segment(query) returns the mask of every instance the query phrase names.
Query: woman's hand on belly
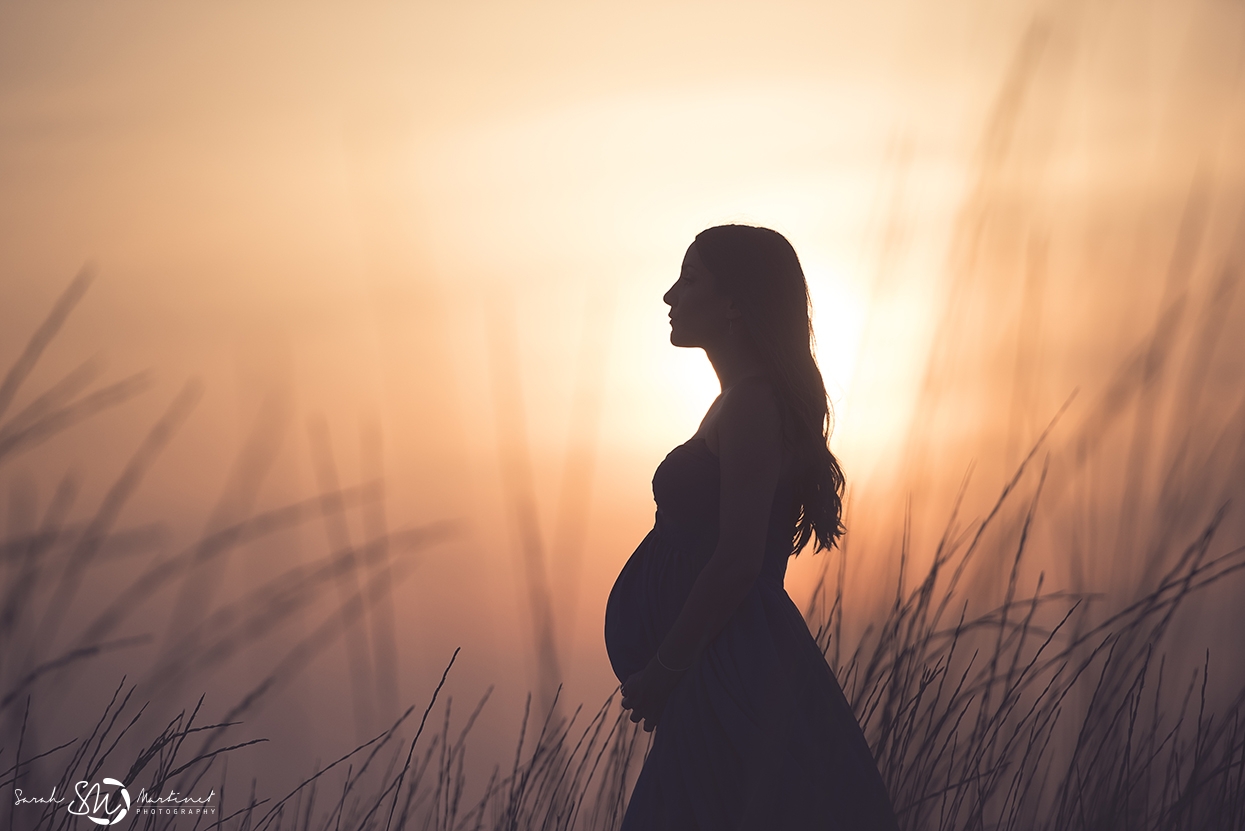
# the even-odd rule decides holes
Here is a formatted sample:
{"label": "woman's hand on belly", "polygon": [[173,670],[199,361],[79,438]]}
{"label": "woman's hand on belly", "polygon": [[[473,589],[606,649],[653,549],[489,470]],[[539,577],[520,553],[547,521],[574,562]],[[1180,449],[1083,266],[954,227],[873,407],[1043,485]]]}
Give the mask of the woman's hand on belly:
{"label": "woman's hand on belly", "polygon": [[670,670],[661,665],[655,655],[643,670],[632,674],[622,685],[622,708],[631,710],[630,718],[632,722],[644,721],[643,729],[647,732],[651,732],[657,724],[669,696],[686,670]]}

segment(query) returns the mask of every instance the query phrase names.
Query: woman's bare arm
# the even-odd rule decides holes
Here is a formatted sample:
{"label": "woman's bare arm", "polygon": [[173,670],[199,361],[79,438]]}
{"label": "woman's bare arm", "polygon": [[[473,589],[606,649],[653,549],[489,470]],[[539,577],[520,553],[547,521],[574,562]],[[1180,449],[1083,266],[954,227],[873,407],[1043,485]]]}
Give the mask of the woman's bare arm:
{"label": "woman's bare arm", "polygon": [[754,583],[762,567],[771,507],[782,464],[781,422],[777,402],[769,384],[750,380],[741,381],[723,405],[717,424],[718,452],[721,476],[719,536],[715,552],[699,574],[680,613],[660,647],[661,662],[670,667],[687,667],[701,648],[720,631]]}
{"label": "woman's bare arm", "polygon": [[782,456],[781,425],[777,402],[769,384],[740,381],[723,404],[717,423],[718,453],[721,473],[719,535],[714,554],[699,573],[678,616],[658,650],[647,666],[627,679],[622,686],[622,708],[631,710],[630,718],[634,723],[643,719],[646,732],[654,729],[670,693],[702,647],[718,634],[753,585],[763,565],[770,509],[781,469]]}

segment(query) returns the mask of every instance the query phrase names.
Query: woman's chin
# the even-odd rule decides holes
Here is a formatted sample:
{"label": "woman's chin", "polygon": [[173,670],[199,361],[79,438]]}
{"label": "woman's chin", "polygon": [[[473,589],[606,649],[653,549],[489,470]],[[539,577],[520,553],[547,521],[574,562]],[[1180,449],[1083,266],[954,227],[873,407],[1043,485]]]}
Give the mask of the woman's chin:
{"label": "woman's chin", "polygon": [[670,343],[677,347],[687,347],[696,345],[690,341],[685,332],[684,333],[672,330],[670,336]]}

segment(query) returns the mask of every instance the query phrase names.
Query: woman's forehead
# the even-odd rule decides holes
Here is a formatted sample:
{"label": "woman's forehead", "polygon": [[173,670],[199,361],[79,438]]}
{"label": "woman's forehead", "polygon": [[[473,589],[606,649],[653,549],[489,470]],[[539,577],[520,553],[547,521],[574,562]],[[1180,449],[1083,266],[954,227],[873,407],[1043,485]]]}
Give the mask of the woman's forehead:
{"label": "woman's forehead", "polygon": [[695,241],[688,248],[683,259],[683,268],[692,268],[699,271],[708,271],[698,252]]}

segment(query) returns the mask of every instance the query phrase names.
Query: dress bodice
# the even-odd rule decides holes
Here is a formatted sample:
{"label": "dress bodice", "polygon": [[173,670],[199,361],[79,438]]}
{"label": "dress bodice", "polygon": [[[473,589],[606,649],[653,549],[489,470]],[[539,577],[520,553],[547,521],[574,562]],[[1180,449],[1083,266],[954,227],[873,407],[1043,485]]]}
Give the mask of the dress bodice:
{"label": "dress bodice", "polygon": [[[656,507],[655,528],[662,534],[685,545],[702,567],[716,547],[719,532],[720,476],[719,458],[711,451],[703,438],[696,437],[674,448],[657,468],[651,483]],[[781,587],[798,515],[790,460],[784,463],[771,505],[764,562],[761,579]]]}
{"label": "dress bodice", "polygon": [[[633,553],[618,578],[606,605],[606,649],[620,681],[649,662],[677,617],[699,573],[713,555],[719,538],[720,473],[719,460],[702,438],[693,438],[671,450],[656,469],[651,483],[656,506],[654,526]],[[785,465],[776,488],[771,507],[763,565],[752,591],[785,594],[783,583],[797,515],[791,471]]]}

